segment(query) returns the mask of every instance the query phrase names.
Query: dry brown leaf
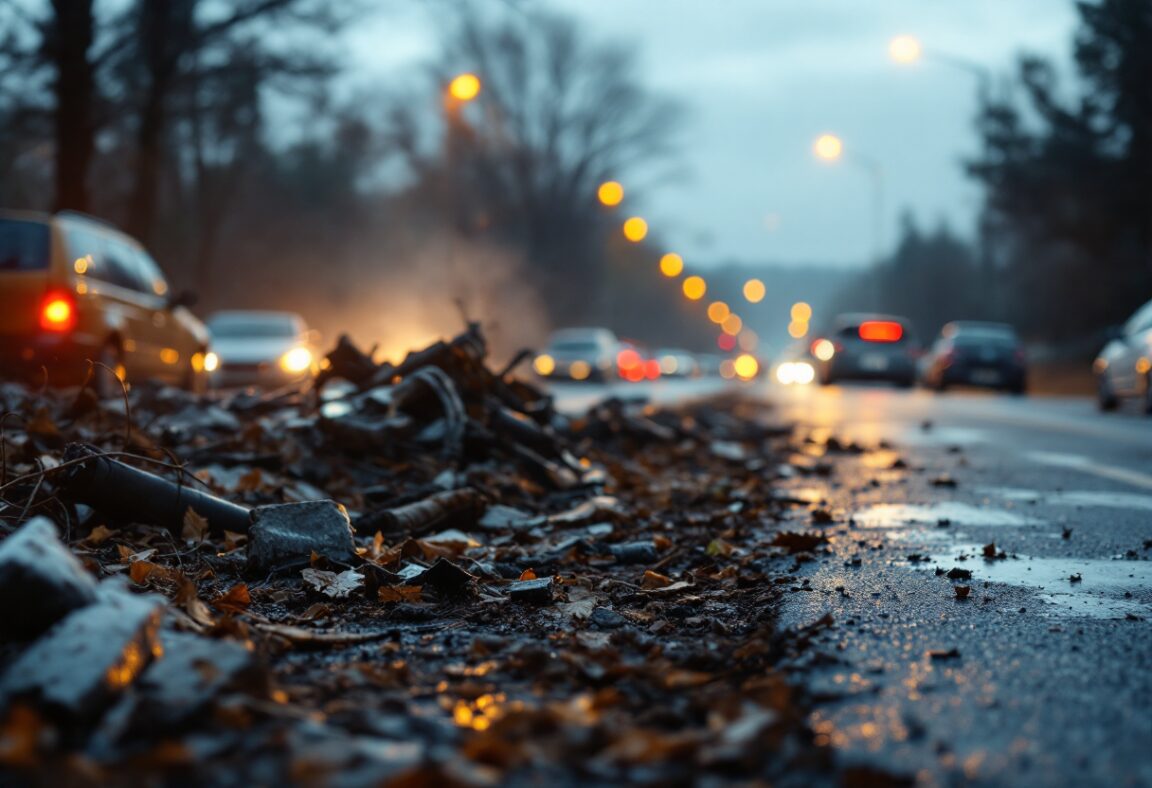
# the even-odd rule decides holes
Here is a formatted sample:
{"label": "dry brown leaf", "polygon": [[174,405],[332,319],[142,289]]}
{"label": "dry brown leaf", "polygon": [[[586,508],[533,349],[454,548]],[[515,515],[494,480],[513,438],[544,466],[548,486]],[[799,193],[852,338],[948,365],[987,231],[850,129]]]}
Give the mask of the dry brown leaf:
{"label": "dry brown leaf", "polygon": [[131,563],[129,569],[129,575],[135,584],[143,585],[150,580],[171,581],[178,580],[182,575],[178,572],[163,566],[144,560],[136,560]]}
{"label": "dry brown leaf", "polygon": [[207,519],[189,507],[186,511],[183,518],[182,538],[189,542],[199,543],[204,541],[208,534],[209,528]]}
{"label": "dry brown leaf", "polygon": [[252,603],[248,586],[242,582],[233,586],[224,594],[214,599],[209,603],[216,609],[229,612],[242,612]]}
{"label": "dry brown leaf", "polygon": [[532,568],[528,568],[523,571],[519,578],[520,581],[533,580],[538,579],[537,575]]}
{"label": "dry brown leaf", "polygon": [[235,487],[235,492],[250,492],[258,490],[263,486],[264,482],[263,474],[260,468],[255,467],[246,473],[240,476]]}
{"label": "dry brown leaf", "polygon": [[181,574],[179,580],[179,586],[173,601],[184,610],[192,620],[201,625],[207,627],[213,626],[215,621],[206,604],[199,598],[197,584]]}
{"label": "dry brown leaf", "polygon": [[[82,542],[87,545],[94,546],[102,544],[113,536],[118,532],[103,525],[97,525]],[[123,545],[120,550],[124,550]]]}
{"label": "dry brown leaf", "polygon": [[651,589],[664,588],[672,585],[674,581],[670,578],[659,573],[649,570],[645,570],[641,584],[641,588],[646,589]]}
{"label": "dry brown leaf", "polygon": [[383,586],[378,589],[378,597],[379,601],[385,603],[408,602],[416,602],[421,600],[422,586],[413,586],[401,585],[399,586]]}

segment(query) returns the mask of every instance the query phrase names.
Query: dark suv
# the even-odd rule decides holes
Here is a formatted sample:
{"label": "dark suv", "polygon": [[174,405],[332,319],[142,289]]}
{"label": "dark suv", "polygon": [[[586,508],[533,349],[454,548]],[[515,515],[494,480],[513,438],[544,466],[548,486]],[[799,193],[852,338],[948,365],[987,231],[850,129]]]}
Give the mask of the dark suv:
{"label": "dark suv", "polygon": [[824,385],[846,380],[865,380],[888,381],[902,387],[911,387],[915,382],[916,362],[920,347],[910,324],[905,318],[879,314],[843,314],[836,317],[828,331],[811,343],[810,349],[816,365],[818,381]]}

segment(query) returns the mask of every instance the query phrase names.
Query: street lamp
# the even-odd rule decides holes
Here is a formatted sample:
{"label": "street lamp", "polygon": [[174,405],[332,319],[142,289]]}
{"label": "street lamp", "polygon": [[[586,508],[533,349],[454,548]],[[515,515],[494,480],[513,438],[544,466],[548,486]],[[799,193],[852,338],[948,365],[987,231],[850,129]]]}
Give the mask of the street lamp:
{"label": "street lamp", "polygon": [[598,198],[602,205],[609,207],[613,207],[619,205],[622,201],[624,197],[624,191],[623,187],[619,182],[613,181],[606,181],[599,186],[598,191]]}
{"label": "street lamp", "polygon": [[479,94],[481,90],[481,83],[479,78],[473,73],[462,73],[453,78],[449,84],[448,91],[451,97],[460,102],[469,102],[475,99]]}
{"label": "street lamp", "polygon": [[634,243],[639,243],[648,235],[648,224],[642,217],[631,217],[624,222],[623,227],[623,233],[628,240]]}
{"label": "street lamp", "polygon": [[684,263],[682,258],[679,254],[673,253],[666,253],[661,257],[659,265],[661,273],[666,277],[671,278],[678,277],[684,268]]}

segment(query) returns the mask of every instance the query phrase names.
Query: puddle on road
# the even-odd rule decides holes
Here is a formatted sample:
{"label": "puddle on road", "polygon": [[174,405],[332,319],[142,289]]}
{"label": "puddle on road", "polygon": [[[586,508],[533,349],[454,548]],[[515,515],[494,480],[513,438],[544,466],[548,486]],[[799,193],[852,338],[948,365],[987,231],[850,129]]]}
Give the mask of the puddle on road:
{"label": "puddle on road", "polygon": [[979,489],[982,494],[1020,502],[1072,506],[1127,509],[1141,511],[1152,511],[1152,495],[1132,493],[1083,490],[1046,492],[1023,488],[1004,488],[990,487]]}
{"label": "puddle on road", "polygon": [[[947,568],[957,566],[972,570],[974,585],[985,581],[1021,587],[1042,592],[1037,596],[1047,604],[1044,613],[1067,617],[1122,618],[1129,614],[1145,618],[1152,617],[1152,605],[1124,597],[1125,593],[1146,595],[1152,587],[1152,562],[1135,560],[1021,557],[1017,559],[987,560],[982,557],[982,546],[977,544],[955,545],[934,559],[937,565]],[[1070,581],[1075,574],[1081,578],[1079,582]]]}
{"label": "puddle on road", "polygon": [[856,511],[853,516],[857,526],[863,528],[890,528],[911,525],[937,525],[946,520],[952,526],[982,526],[1005,527],[1036,525],[1041,521],[1017,513],[980,507],[958,502],[941,502],[927,505],[907,504],[878,504]]}

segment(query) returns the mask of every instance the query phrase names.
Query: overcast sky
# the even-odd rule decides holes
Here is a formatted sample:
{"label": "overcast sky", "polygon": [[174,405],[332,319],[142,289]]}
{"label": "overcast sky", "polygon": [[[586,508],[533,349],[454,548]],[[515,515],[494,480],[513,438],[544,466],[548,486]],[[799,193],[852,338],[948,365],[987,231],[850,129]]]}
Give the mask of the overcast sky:
{"label": "overcast sky", "polygon": [[[521,0],[522,4],[558,8],[578,18],[593,36],[637,47],[643,82],[688,109],[678,175],[641,183],[638,198],[630,207],[647,217],[659,240],[699,264],[729,261],[851,264],[866,261],[875,245],[874,188],[865,169],[843,162],[832,166],[814,159],[810,145],[820,133],[833,132],[844,139],[846,151],[874,160],[882,170],[884,243],[889,249],[896,238],[899,214],[908,207],[929,227],[946,217],[959,231],[971,231],[980,193],[962,172],[962,160],[978,148],[972,123],[976,100],[976,79],[964,71],[931,61],[901,67],[888,60],[887,43],[896,34],[915,34],[928,50],[960,56],[1007,75],[1017,54],[1025,50],[1067,60],[1076,17],[1070,0]],[[352,63],[357,75],[388,81],[399,72],[428,60],[436,50],[436,28],[445,6],[388,0],[380,13],[352,32]]]}

